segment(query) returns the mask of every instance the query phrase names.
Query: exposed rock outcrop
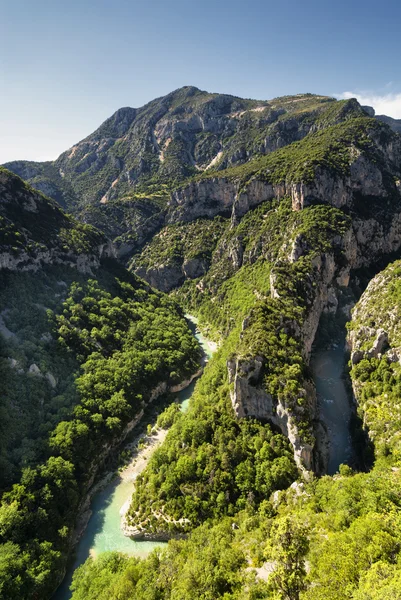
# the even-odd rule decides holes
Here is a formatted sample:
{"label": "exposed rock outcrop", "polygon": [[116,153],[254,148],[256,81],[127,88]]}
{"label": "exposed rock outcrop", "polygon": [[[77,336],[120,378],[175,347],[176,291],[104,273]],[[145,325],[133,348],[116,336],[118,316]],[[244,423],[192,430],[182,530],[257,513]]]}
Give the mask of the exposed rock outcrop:
{"label": "exposed rock outcrop", "polygon": [[116,256],[113,244],[107,240],[103,234],[91,227],[79,223],[66,214],[55,202],[29,187],[21,179],[5,169],[0,168],[0,269],[24,271],[35,271],[46,265],[63,265],[77,268],[80,272],[91,274],[93,269],[99,267],[101,258]]}
{"label": "exposed rock outcrop", "polygon": [[112,257],[116,255],[112,245],[106,245],[102,244],[98,248],[96,252],[89,254],[76,254],[73,252],[64,252],[57,249],[51,249],[38,252],[32,255],[24,251],[18,252],[14,254],[10,252],[4,252],[0,253],[0,270],[5,269],[15,271],[36,271],[46,265],[62,265],[75,268],[82,273],[93,275],[93,269],[100,267],[100,261],[102,257]]}
{"label": "exposed rock outcrop", "polygon": [[[294,337],[301,340],[304,359],[308,362],[321,315],[325,311],[336,312],[338,305],[337,292],[338,286],[348,286],[351,270],[373,264],[382,256],[401,247],[401,231],[399,227],[400,213],[395,212],[389,224],[374,220],[355,219],[345,234],[332,237],[332,250],[314,256],[311,263],[312,267],[310,274],[310,292],[305,292],[310,298],[307,310],[301,324],[295,323],[291,326]],[[251,359],[238,357],[229,361],[227,365],[231,390],[231,396],[233,408],[238,418],[250,416],[269,421],[288,437],[293,446],[295,460],[302,469],[308,471],[324,472],[327,465],[328,451],[326,434],[323,424],[319,422],[314,386],[305,380],[304,386],[307,391],[306,405],[297,413],[297,405],[287,406],[283,405],[266,392],[263,383],[263,372],[270,367],[261,356],[256,356]],[[388,332],[379,328],[374,334],[371,346],[365,350],[360,350],[360,342],[355,342],[352,331],[350,335],[352,352],[351,360],[354,365],[364,358],[380,357],[385,352],[390,352],[389,361],[396,361],[398,356],[396,349],[390,348]],[[289,263],[294,263],[310,251],[308,244],[303,236],[299,235],[295,239],[290,250],[286,255]],[[314,429],[315,445],[310,445],[298,431],[298,422],[306,410]],[[278,284],[277,275],[273,266],[270,273],[270,291],[272,299],[279,299],[282,293]],[[376,236],[375,232],[379,230],[382,234],[386,228],[387,235]],[[370,329],[363,337],[373,337]]]}
{"label": "exposed rock outcrop", "polygon": [[[343,108],[343,104],[357,114],[363,111],[354,100],[338,103],[332,98],[308,94],[270,100],[250,100],[223,94],[212,94],[187,85],[140,108],[125,107],[118,110],[94,132],[63,153],[56,161],[43,163],[14,161],[5,166],[72,211],[77,212],[108,234],[113,230],[113,238],[129,232],[129,228],[121,227],[130,210],[131,194],[139,184],[144,185],[155,178],[162,183],[169,183],[173,180],[184,180],[195,171],[206,171],[211,168],[223,169],[246,162],[255,155],[267,154],[302,138],[321,127],[316,118],[331,108],[331,104],[338,104],[338,119],[342,119],[347,111]],[[110,202],[123,200],[117,211],[123,218],[114,218]],[[259,132],[255,139],[248,133],[249,128]]]}
{"label": "exposed rock outcrop", "polygon": [[150,268],[140,267],[135,270],[136,275],[144,279],[152,286],[164,292],[167,292],[183,283],[185,279],[185,275],[182,266],[177,264],[170,264],[166,265],[161,265],[156,268]]}
{"label": "exposed rock outcrop", "polygon": [[[230,384],[232,384],[231,399],[235,414],[239,418],[252,417],[268,421],[278,428],[290,441],[294,449],[294,458],[299,468],[304,471],[315,471],[315,465],[312,446],[304,443],[298,432],[295,416],[289,412],[288,408],[273,398],[263,387],[261,379],[264,366],[264,359],[259,355],[250,360],[230,359],[227,363]],[[309,389],[312,395],[308,398],[311,405],[310,409],[316,412],[316,399],[313,389]]]}

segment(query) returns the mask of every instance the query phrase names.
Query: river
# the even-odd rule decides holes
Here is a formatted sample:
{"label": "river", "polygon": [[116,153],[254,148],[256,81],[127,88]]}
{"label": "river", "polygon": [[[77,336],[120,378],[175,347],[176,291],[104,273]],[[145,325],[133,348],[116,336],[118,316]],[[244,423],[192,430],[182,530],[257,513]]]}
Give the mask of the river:
{"label": "river", "polygon": [[[145,556],[155,548],[161,546],[164,542],[135,541],[123,535],[120,526],[120,509],[131,498],[134,488],[134,479],[126,478],[123,471],[115,480],[94,496],[91,505],[92,515],[76,549],[75,560],[61,585],[53,596],[53,600],[69,600],[72,594],[69,590],[74,570],[86,560],[90,555],[95,556],[106,551],[120,551],[131,555]],[[352,409],[344,380],[345,353],[344,348],[345,341],[343,337],[339,342],[326,349],[320,349],[313,353],[310,364],[316,388],[321,418],[327,427],[330,445],[330,451],[328,467],[328,474],[336,474],[340,464],[349,462],[351,455],[351,442],[349,426]],[[196,328],[196,319],[187,315],[190,325],[204,352],[204,361],[210,358],[215,348]],[[186,410],[194,389],[196,381],[193,381],[187,388],[177,394],[182,410]],[[142,459],[147,460],[163,438],[162,434],[146,452]]]}
{"label": "river", "polygon": [[319,349],[312,354],[310,365],[316,387],[320,416],[327,428],[329,440],[329,451],[328,474],[332,475],[338,472],[339,464],[348,463],[352,457],[352,445],[350,433],[350,422],[352,410],[351,404],[344,378],[345,368],[345,335],[327,349]]}
{"label": "river", "polygon": [[[132,555],[144,557],[156,547],[160,547],[164,542],[135,541],[123,535],[120,526],[120,511],[123,505],[131,498],[134,488],[134,478],[126,478],[123,471],[117,478],[94,496],[91,503],[92,514],[87,526],[76,548],[75,559],[72,565],[68,570],[63,582],[53,596],[53,600],[69,600],[72,595],[69,589],[71,584],[73,572],[79,566],[85,562],[90,555],[95,556],[106,551],[119,551]],[[186,315],[194,335],[200,343],[204,353],[203,362],[207,361],[212,355],[215,349],[215,345],[207,340],[196,328],[197,320],[190,315]],[[193,392],[196,381],[193,381],[189,386],[177,394],[182,410],[187,410],[190,398]],[[160,439],[156,441],[143,458],[148,459],[154,450],[165,436],[160,436]],[[127,466],[127,471],[131,468]]]}

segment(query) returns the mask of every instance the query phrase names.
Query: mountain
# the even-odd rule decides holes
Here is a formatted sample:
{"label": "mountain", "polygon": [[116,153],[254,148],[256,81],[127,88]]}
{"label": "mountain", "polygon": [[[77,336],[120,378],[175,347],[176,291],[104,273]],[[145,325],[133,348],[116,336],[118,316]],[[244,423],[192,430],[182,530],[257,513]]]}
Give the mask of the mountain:
{"label": "mountain", "polygon": [[170,192],[182,182],[204,172],[217,171],[246,162],[254,156],[269,153],[303,138],[310,133],[348,118],[354,114],[365,114],[356,101],[336,102],[333,98],[308,94],[277,98],[269,101],[247,100],[227,95],[208,93],[193,87],[183,87],[138,109],[122,108],[100,126],[96,131],[64,153],[54,162],[41,163],[15,161],[5,166],[85,221],[99,227],[110,237],[117,240],[121,253],[129,252],[138,247],[163,224]]}
{"label": "mountain", "polygon": [[[225,266],[221,272],[229,273],[238,269],[247,259],[242,238],[235,244],[233,240],[236,228],[242,231],[241,219],[246,219],[252,210],[264,203],[289,199],[294,212],[315,204],[331,205],[352,216],[355,228],[359,227],[362,220],[366,222],[364,236],[368,237],[370,246],[358,252],[361,261],[369,262],[369,254],[380,248],[384,252],[391,252],[394,244],[398,244],[398,222],[400,206],[400,138],[386,126],[367,116],[359,116],[357,110],[351,118],[308,134],[304,139],[264,156],[252,159],[243,165],[212,173],[205,173],[172,192],[167,209],[166,224],[131,262],[131,266],[141,276],[160,289],[170,291],[188,279],[196,279],[206,274],[211,266],[214,271],[224,255],[230,254],[230,267]],[[389,236],[383,232],[375,240],[375,232],[392,221],[394,232]],[[338,110],[342,105],[338,103],[332,106]],[[202,224],[196,225],[198,219],[202,219]]]}

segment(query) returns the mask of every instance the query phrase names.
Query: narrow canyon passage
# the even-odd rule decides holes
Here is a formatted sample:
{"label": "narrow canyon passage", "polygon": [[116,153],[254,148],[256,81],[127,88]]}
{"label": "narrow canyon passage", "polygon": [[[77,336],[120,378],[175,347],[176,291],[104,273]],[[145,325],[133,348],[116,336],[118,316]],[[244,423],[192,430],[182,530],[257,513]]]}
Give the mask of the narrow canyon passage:
{"label": "narrow canyon passage", "polygon": [[352,408],[348,390],[344,379],[346,358],[345,349],[345,331],[336,341],[326,348],[320,347],[313,352],[310,364],[316,388],[320,417],[327,429],[329,441],[329,458],[327,471],[329,475],[335,474],[341,464],[349,462],[352,456],[352,443],[350,433],[350,423]]}

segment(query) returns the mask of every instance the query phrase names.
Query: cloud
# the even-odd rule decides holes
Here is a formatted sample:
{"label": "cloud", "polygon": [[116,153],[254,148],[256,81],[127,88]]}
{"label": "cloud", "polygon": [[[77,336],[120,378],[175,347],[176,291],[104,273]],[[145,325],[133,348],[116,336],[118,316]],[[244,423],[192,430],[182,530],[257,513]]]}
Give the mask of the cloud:
{"label": "cloud", "polygon": [[386,115],[394,118],[401,119],[401,93],[393,93],[381,94],[365,92],[357,93],[359,92],[351,92],[347,91],[337,95],[337,97],[342,99],[357,98],[360,104],[365,105],[372,106],[378,115]]}

